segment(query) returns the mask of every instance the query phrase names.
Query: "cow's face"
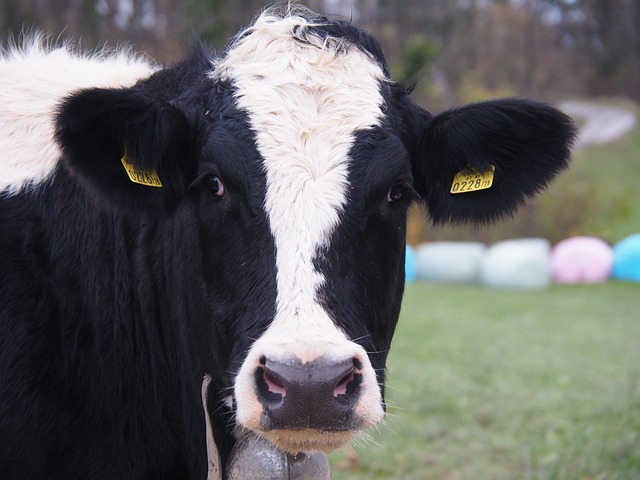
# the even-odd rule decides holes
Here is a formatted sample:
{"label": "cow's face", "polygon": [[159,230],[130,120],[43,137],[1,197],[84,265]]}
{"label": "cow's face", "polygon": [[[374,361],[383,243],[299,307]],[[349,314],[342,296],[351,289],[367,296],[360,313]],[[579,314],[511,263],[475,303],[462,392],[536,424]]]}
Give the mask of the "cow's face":
{"label": "cow's face", "polygon": [[[239,106],[240,87],[236,82],[224,80],[209,99],[205,119],[200,128],[205,139],[200,156],[200,175],[191,190],[196,191],[203,223],[203,254],[206,259],[211,303],[223,337],[232,345],[224,371],[231,371],[237,424],[260,432],[288,451],[337,448],[362,428],[379,422],[383,416],[381,389],[386,355],[399,308],[403,278],[405,212],[413,196],[409,156],[389,125],[353,129],[349,137],[316,112],[301,111],[297,104],[266,103],[267,89],[262,89],[262,102],[279,113],[254,119],[248,107]],[[298,137],[297,117],[313,122],[309,136]],[[318,99],[335,103],[330,90]],[[293,94],[301,94],[293,85],[289,87]],[[272,121],[271,129],[259,121]],[[277,124],[289,122],[285,129]]]}
{"label": "cow's face", "polygon": [[212,74],[213,81],[230,83],[234,107],[246,114],[266,188],[261,198],[273,241],[275,258],[275,315],[263,319],[265,329],[246,352],[234,383],[237,423],[259,432],[289,452],[312,449],[331,450],[341,445],[360,429],[378,423],[383,417],[381,390],[385,356],[397,317],[403,280],[404,224],[412,183],[409,158],[396,133],[385,123],[383,90],[388,80],[379,61],[353,44],[341,43],[313,29],[300,17],[277,19],[264,16],[236,42]]}
{"label": "cow's face", "polygon": [[[404,280],[405,223],[410,201],[423,198],[434,220],[489,220],[509,210],[540,188],[566,164],[573,129],[568,118],[543,105],[518,101],[493,102],[449,112],[434,117],[410,102],[405,90],[391,82],[378,45],[365,33],[349,25],[291,13],[281,18],[266,12],[232,44],[223,58],[211,64],[198,59],[160,73],[130,90],[97,90],[81,92],[66,103],[58,120],[58,134],[66,164],[102,198],[115,199],[121,209],[134,202],[144,202],[151,215],[174,216],[189,211],[197,225],[208,312],[202,350],[203,364],[218,371],[210,373],[232,401],[237,426],[259,432],[285,451],[334,450],[364,428],[380,422],[384,415],[383,390],[385,361],[398,316]],[[449,191],[454,175],[467,166],[484,172],[493,166],[496,172],[493,188],[453,197]],[[144,170],[155,170],[164,182],[161,189],[130,184],[119,163],[124,152]]]}

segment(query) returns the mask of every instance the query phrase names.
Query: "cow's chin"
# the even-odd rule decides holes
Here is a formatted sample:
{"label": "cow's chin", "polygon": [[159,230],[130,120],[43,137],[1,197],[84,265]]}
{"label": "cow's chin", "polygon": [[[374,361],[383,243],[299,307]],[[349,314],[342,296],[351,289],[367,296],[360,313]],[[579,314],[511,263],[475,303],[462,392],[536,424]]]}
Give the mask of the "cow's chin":
{"label": "cow's chin", "polygon": [[357,435],[358,431],[353,430],[347,431],[321,431],[313,429],[289,430],[280,429],[260,432],[258,433],[273,444],[279,449],[290,454],[295,455],[301,452],[306,452],[322,451],[328,453],[345,446]]}

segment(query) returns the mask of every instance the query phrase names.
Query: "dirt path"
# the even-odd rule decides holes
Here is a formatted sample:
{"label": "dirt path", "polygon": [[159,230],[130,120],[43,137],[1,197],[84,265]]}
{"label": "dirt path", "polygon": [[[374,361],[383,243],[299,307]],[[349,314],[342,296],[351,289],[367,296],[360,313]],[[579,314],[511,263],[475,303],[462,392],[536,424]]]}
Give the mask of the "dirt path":
{"label": "dirt path", "polygon": [[634,128],[637,122],[637,117],[633,112],[621,108],[586,102],[568,101],[560,104],[559,108],[567,114],[575,118],[581,126],[576,146],[578,148],[582,148],[594,145],[606,144],[615,140],[626,134]]}

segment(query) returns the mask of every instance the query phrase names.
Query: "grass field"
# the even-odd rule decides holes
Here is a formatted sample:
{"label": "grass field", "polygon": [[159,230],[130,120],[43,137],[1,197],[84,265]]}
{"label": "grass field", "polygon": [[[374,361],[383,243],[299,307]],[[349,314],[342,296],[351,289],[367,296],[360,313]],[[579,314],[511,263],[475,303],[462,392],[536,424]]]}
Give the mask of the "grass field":
{"label": "grass field", "polygon": [[[595,235],[612,243],[616,243],[629,235],[640,231],[640,191],[637,172],[640,165],[640,121],[630,133],[610,144],[595,146],[575,152],[572,164],[567,172],[563,173],[544,195],[540,196],[538,202],[539,209],[538,222],[545,237],[556,241],[573,234]],[[607,100],[603,100],[604,105],[613,105],[634,112],[640,119],[640,107],[630,102]]]}
{"label": "grass field", "polygon": [[640,284],[611,282],[595,286],[556,286],[544,291],[515,291],[486,289],[481,287],[418,284],[408,285],[400,321],[390,354],[387,394],[389,417],[387,424],[356,444],[355,452],[338,452],[331,456],[333,479],[471,479],[475,480],[526,479],[576,479],[581,480],[640,479]]}

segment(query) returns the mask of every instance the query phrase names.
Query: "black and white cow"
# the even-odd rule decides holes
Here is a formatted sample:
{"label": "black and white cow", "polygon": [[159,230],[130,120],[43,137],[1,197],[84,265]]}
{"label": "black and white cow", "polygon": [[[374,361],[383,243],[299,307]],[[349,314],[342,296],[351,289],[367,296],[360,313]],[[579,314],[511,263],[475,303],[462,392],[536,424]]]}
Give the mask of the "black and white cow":
{"label": "black and white cow", "polygon": [[[406,88],[392,81],[380,47],[368,33],[346,22],[329,20],[296,6],[266,11],[216,59],[199,46],[181,63],[164,67],[121,53],[84,56],[67,47],[43,47],[37,42],[4,51],[0,65],[0,478],[43,479],[156,479],[205,478],[217,459],[207,458],[207,428],[211,431],[224,466],[239,430],[258,433],[285,452],[329,451],[348,443],[359,431],[383,421],[385,362],[400,309],[404,278],[406,208],[414,201],[424,202],[433,221],[487,222],[512,211],[526,198],[541,190],[567,164],[574,132],[569,118],[540,103],[511,99],[471,105],[433,116],[410,101]],[[492,187],[461,194],[450,193],[454,176],[466,168],[493,175]]]}

